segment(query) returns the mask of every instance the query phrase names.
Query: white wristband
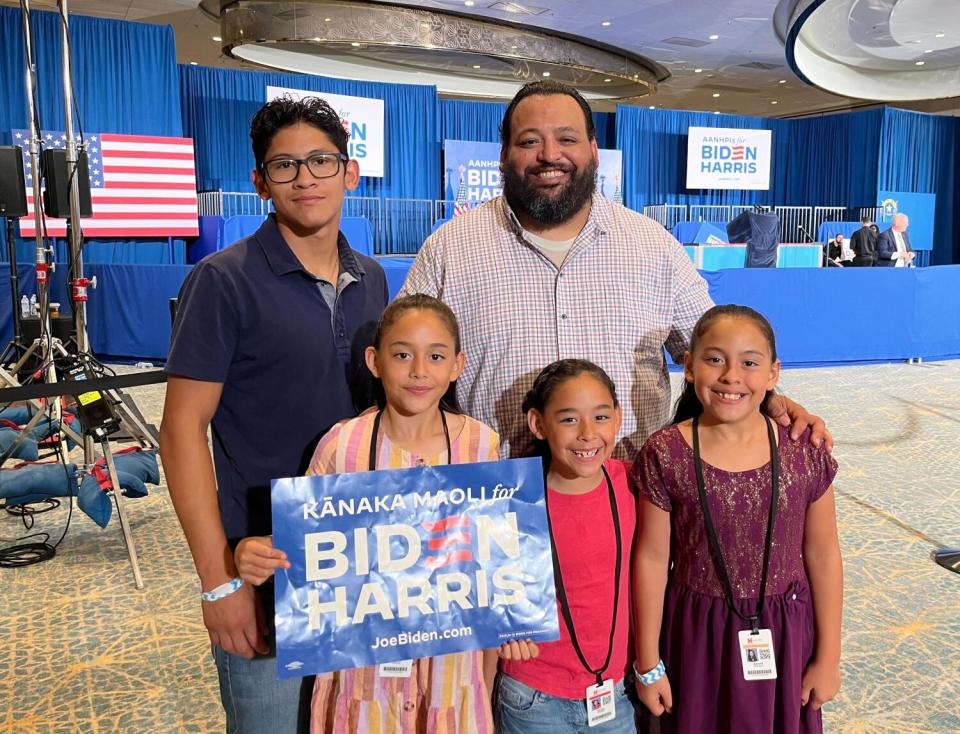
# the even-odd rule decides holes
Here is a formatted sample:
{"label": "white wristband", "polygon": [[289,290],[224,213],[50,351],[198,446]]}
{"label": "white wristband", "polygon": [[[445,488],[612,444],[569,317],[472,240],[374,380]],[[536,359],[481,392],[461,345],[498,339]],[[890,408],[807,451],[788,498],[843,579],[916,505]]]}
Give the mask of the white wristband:
{"label": "white wristband", "polygon": [[239,578],[234,578],[209,591],[200,593],[203,601],[213,602],[224,598],[236,592],[244,583],[243,579]]}

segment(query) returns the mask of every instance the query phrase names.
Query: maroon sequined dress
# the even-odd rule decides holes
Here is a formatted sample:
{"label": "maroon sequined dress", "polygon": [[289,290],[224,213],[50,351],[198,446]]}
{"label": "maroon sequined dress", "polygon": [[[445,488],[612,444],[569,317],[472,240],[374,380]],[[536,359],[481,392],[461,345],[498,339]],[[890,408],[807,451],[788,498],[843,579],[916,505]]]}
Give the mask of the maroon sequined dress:
{"label": "maroon sequined dress", "polygon": [[[636,459],[632,474],[644,498],[671,514],[671,572],[665,600],[661,650],[673,693],[673,713],[661,718],[661,733],[808,734],[823,732],[820,712],[801,705],[801,677],[814,651],[814,620],[812,600],[802,558],[804,524],[807,507],[826,493],[838,468],[835,460],[823,449],[810,445],[808,432],[793,442],[784,427],[779,427],[780,490],[765,601],[759,627],[772,630],[778,675],[776,680],[744,681],[737,633],[750,626],[729,608],[712,558],[697,489],[692,450],[675,425],[652,434]],[[708,502],[740,613],[748,616],[756,610],[771,494],[770,462],[759,468],[740,472],[727,472],[702,462]]]}

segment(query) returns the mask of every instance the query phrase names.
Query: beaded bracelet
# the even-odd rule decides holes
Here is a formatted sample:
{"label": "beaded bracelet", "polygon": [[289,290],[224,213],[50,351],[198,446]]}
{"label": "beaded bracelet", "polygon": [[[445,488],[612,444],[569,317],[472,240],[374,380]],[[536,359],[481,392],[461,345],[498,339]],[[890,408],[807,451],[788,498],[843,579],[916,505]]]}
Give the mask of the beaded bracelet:
{"label": "beaded bracelet", "polygon": [[646,673],[642,673],[637,669],[635,660],[633,664],[633,669],[637,678],[642,685],[647,686],[659,680],[665,673],[665,667],[662,658],[655,667]]}
{"label": "beaded bracelet", "polygon": [[224,598],[236,592],[244,583],[243,579],[239,578],[234,578],[209,591],[200,593],[203,601],[213,602]]}

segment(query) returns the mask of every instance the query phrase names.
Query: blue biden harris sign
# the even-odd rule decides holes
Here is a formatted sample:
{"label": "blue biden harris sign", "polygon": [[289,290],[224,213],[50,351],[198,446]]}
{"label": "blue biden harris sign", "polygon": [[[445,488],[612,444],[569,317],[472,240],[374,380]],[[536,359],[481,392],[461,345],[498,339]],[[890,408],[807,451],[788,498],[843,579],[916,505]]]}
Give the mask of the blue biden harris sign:
{"label": "blue biden harris sign", "polygon": [[291,677],[498,646],[512,639],[555,640],[559,635],[550,545],[545,508],[542,466],[539,459],[518,459],[486,463],[414,468],[274,480],[272,488],[273,544],[285,552],[292,567],[275,575],[278,676]]}

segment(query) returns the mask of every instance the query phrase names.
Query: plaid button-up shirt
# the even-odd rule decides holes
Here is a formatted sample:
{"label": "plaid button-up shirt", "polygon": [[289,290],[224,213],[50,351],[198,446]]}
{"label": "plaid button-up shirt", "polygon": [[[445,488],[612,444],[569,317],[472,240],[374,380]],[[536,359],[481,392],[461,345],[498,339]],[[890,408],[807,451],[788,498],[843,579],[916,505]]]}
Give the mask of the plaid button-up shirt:
{"label": "plaid button-up shirt", "polygon": [[678,360],[686,349],[694,323],[712,304],[705,284],[679,243],[655,221],[595,194],[587,223],[575,240],[560,270],[541,251],[525,240],[518,221],[502,197],[454,218],[426,240],[409,272],[400,294],[424,293],[438,297],[452,307],[460,325],[466,367],[458,382],[458,397],[464,411],[500,432],[502,456],[523,455],[532,440],[520,405],[537,374],[546,365],[561,358],[587,358],[604,368],[616,384],[624,418],[616,455],[631,460],[647,437],[665,424],[670,415],[670,386],[663,348]]}

